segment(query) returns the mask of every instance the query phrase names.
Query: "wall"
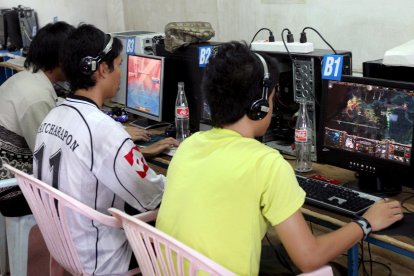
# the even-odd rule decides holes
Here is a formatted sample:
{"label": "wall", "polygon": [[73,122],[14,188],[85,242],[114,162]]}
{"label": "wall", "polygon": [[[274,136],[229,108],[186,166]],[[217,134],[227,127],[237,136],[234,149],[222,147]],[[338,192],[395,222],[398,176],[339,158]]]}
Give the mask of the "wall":
{"label": "wall", "polygon": [[13,0],[2,0],[0,6],[9,8],[14,7],[20,4],[34,9],[37,13],[38,17],[38,22],[40,27],[50,22],[52,22],[54,17],[57,16],[59,20],[65,21],[76,26],[82,22],[93,24],[104,31],[108,32],[121,31],[125,29],[123,11],[123,2],[118,0],[45,0],[21,0],[17,1]]}
{"label": "wall", "polygon": [[[164,0],[53,0],[2,0],[0,7],[11,7],[20,4],[33,8],[37,11],[40,27],[52,21],[55,16],[74,25],[84,22],[93,24],[107,32],[130,30],[142,30],[162,32],[166,23],[174,21],[207,21],[211,23],[216,32],[215,41],[244,40],[249,42],[260,27],[267,27],[273,30],[276,38],[280,40],[280,31],[287,26],[295,35],[295,39],[299,40],[299,34],[304,26],[311,26],[317,29],[336,49],[351,50],[353,54],[354,71],[361,71],[363,61],[382,58],[386,50],[394,47],[414,38],[414,18],[412,14],[414,7],[414,0],[363,0],[242,0],[170,0],[167,6]],[[311,31],[307,31],[308,40],[314,42],[316,48],[327,48],[319,37]],[[263,38],[268,34],[264,33],[259,34],[258,38]]]}
{"label": "wall", "polygon": [[[354,71],[361,71],[363,61],[378,59],[382,58],[386,50],[394,47],[414,38],[414,17],[411,13],[414,9],[414,0],[363,0],[249,0],[172,0],[167,6],[164,0],[124,0],[125,29],[157,31],[163,31],[166,24],[173,21],[207,21],[211,23],[216,31],[215,41],[228,41],[233,39],[250,41],[257,30],[264,26],[272,29],[277,40],[280,40],[280,31],[287,26],[295,35],[295,39],[299,41],[299,34],[305,25],[316,28],[335,49],[352,50]],[[321,39],[311,31],[307,31],[308,41],[314,42],[316,48],[327,48]],[[258,35],[259,39],[265,37]]]}

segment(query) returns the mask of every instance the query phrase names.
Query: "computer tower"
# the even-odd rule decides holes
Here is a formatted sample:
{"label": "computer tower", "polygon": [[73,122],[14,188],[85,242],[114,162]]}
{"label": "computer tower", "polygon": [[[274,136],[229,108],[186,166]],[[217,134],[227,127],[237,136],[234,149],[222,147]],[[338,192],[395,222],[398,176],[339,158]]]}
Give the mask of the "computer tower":
{"label": "computer tower", "polygon": [[0,7],[0,50],[6,49],[7,33],[7,24],[5,16],[6,11],[10,11],[10,9],[1,9]]}
{"label": "computer tower", "polygon": [[20,28],[19,23],[18,12],[16,9],[12,9],[10,10],[9,10],[4,13],[5,25],[7,29],[6,46],[9,51],[13,51],[18,50],[22,48],[22,40]]}
{"label": "computer tower", "polygon": [[384,65],[381,58],[377,60],[363,62],[363,76],[365,77],[385,79],[392,80],[410,82],[414,82],[414,67],[402,66],[398,66]]}
{"label": "computer tower", "polygon": [[[126,98],[126,91],[127,57],[127,53],[130,52],[136,54],[142,54],[153,55],[154,53],[152,48],[153,42],[154,37],[164,36],[164,33],[157,33],[149,31],[129,31],[123,32],[112,33],[113,36],[119,38],[123,45],[123,49],[121,55],[123,62],[121,66],[121,80],[119,89],[117,95],[110,100],[117,103],[125,104]],[[134,46],[133,52],[129,51],[127,43],[129,38],[134,39]]]}
{"label": "computer tower", "polygon": [[23,50],[27,52],[28,49],[32,40],[37,33],[38,29],[37,15],[35,11],[33,9],[24,7],[20,7],[16,10],[18,11],[18,16],[20,29],[22,40],[22,46]]}
{"label": "computer tower", "polygon": [[167,116],[168,119],[174,120],[174,113],[175,101],[178,89],[178,82],[184,82],[185,87],[184,87],[189,107],[190,115],[190,127],[192,132],[198,131],[200,127],[200,122],[202,118],[203,110],[204,98],[201,91],[201,81],[206,67],[199,65],[199,48],[201,47],[212,46],[214,51],[214,47],[217,47],[221,43],[217,42],[207,42],[203,43],[198,43],[179,48],[173,53],[165,50],[165,44],[155,44],[155,53],[156,55],[165,57],[163,113]]}
{"label": "computer tower", "polygon": [[[279,91],[274,101],[274,110],[270,127],[267,132],[260,140],[270,146],[277,149],[281,152],[287,154],[294,155],[294,149],[292,146],[294,143],[294,129],[296,121],[296,114],[299,108],[298,101],[302,98],[308,99],[308,111],[313,124],[313,160],[317,161],[316,141],[317,133],[319,130],[319,116],[321,108],[322,72],[322,63],[324,55],[333,53],[330,50],[316,49],[312,52],[308,53],[291,53],[292,61],[286,52],[263,52],[277,60],[279,68]],[[342,73],[344,75],[352,75],[352,53],[349,51],[337,51],[338,55],[344,55]]]}

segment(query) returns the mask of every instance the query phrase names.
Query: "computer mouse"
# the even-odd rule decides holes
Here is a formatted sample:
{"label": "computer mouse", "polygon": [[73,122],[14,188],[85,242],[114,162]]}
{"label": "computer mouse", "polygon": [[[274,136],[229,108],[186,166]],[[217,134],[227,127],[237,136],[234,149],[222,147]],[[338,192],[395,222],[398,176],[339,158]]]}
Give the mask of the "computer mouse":
{"label": "computer mouse", "polygon": [[167,137],[171,137],[175,138],[176,136],[176,129],[175,124],[170,124],[165,130],[165,136]]}

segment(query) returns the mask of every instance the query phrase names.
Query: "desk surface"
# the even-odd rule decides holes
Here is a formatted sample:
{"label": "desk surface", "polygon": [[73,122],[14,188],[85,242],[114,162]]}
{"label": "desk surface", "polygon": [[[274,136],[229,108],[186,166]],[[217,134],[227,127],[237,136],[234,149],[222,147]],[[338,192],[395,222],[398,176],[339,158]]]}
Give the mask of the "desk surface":
{"label": "desk surface", "polygon": [[[306,175],[321,175],[339,180],[342,183],[350,182],[355,180],[355,172],[330,165],[313,163],[313,170]],[[342,226],[351,221],[352,219],[329,211],[305,204],[302,210],[303,213],[339,227]],[[371,234],[370,236],[376,239],[393,245],[412,252],[414,253],[414,239],[404,236],[391,236],[387,235]],[[405,199],[414,194],[414,190],[407,187],[403,187],[403,192],[393,197],[392,198],[401,202]],[[411,210],[414,210],[414,199],[403,204]],[[291,156],[286,156],[286,158],[293,167],[295,159]]]}
{"label": "desk surface", "polygon": [[24,70],[24,67],[14,63],[7,61],[2,61],[4,62],[0,62],[0,67],[4,67],[7,68],[12,69],[19,72],[20,71]]}

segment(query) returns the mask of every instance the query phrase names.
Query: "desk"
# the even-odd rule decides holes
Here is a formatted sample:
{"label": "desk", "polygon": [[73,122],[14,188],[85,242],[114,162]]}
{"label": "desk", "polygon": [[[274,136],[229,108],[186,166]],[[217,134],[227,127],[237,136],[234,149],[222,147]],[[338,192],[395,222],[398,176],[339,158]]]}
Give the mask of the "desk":
{"label": "desk", "polygon": [[[414,260],[414,240],[408,237],[402,236],[390,236],[384,235],[372,234],[367,238],[366,242],[370,243],[382,248],[410,258]],[[351,221],[351,219],[334,213],[311,206],[305,204],[301,210],[307,220],[331,229],[336,229]],[[314,163],[313,170],[307,174],[312,175],[322,175],[339,180],[342,184],[355,179],[354,172],[336,167],[328,165]],[[348,250],[348,275],[358,275],[358,261],[359,245],[357,244]],[[167,168],[171,157],[164,156],[160,156],[147,160],[150,162],[165,169]],[[294,161],[291,156],[287,156],[288,161],[293,165]],[[395,199],[400,200],[405,196],[401,194],[395,197]],[[414,204],[406,204],[412,209],[414,209]],[[407,191],[414,192],[413,189],[403,188]]]}
{"label": "desk", "polygon": [[[18,72],[24,70],[24,68],[21,63],[24,63],[24,59],[21,57],[10,53],[4,54],[6,53],[0,53],[0,57],[5,57],[5,61],[0,62],[0,67],[3,67],[3,72],[0,76],[0,84],[4,82],[6,80],[16,72]],[[18,61],[19,62],[14,62],[14,61]]]}
{"label": "desk", "polygon": [[[384,235],[372,234],[367,238],[366,242],[370,243],[382,248],[410,258],[414,260],[414,240],[405,236],[390,236]],[[347,217],[311,206],[305,204],[302,210],[302,212],[307,220],[332,229],[336,229],[351,221],[351,219]],[[339,180],[342,183],[344,183],[355,180],[354,172],[344,169],[329,165],[313,163],[313,170],[307,174],[312,175],[322,175]],[[348,250],[348,275],[358,275],[358,262],[359,245],[357,244]],[[404,195],[402,193],[392,198],[400,201],[403,199]],[[409,188],[404,187],[404,191],[409,191],[414,193],[414,190]],[[411,208],[409,209],[414,209],[414,204],[408,204]],[[289,160],[292,166],[294,166],[294,160]]]}

